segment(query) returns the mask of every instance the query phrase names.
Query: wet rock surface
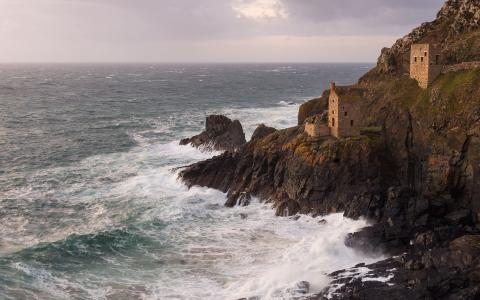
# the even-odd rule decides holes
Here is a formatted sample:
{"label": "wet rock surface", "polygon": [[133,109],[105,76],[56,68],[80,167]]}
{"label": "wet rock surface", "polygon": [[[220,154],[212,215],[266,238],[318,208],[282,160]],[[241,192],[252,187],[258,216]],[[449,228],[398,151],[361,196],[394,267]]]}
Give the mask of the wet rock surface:
{"label": "wet rock surface", "polygon": [[357,266],[349,270],[340,270],[329,275],[333,278],[332,284],[320,294],[309,298],[310,300],[331,299],[450,299],[479,299],[480,295],[480,235],[465,235],[445,244],[440,244],[435,249],[427,250],[421,249],[424,245],[417,245],[407,253],[397,257],[392,258],[367,266]]}
{"label": "wet rock surface", "polygon": [[227,151],[234,151],[238,149],[246,143],[245,136],[241,123],[237,120],[233,121],[226,117],[221,115],[211,115],[206,118],[206,128],[204,132],[191,138],[181,140],[180,145],[186,145],[191,144],[192,146],[208,150]]}

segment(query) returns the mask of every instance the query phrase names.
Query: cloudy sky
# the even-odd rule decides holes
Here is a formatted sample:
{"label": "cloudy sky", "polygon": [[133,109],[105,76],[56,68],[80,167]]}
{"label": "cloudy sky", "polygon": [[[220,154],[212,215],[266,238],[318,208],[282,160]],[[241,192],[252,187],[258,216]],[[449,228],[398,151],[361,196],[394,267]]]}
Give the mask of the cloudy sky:
{"label": "cloudy sky", "polygon": [[405,34],[421,22],[432,20],[444,0],[0,0],[0,62],[368,62],[375,61],[382,47],[391,45],[395,39]]}

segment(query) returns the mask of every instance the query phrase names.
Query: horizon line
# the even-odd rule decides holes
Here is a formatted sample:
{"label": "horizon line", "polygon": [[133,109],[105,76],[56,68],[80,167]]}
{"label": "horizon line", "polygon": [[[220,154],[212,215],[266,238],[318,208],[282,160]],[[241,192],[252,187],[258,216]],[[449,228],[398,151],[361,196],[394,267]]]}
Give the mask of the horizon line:
{"label": "horizon line", "polygon": [[67,61],[61,61],[57,62],[53,61],[34,61],[30,62],[26,61],[16,61],[14,62],[0,61],[0,65],[25,64],[78,64],[76,65],[85,64],[374,64],[378,63],[374,61],[370,62],[353,61],[351,62],[319,62],[311,61],[313,62],[277,61],[279,62],[258,61],[232,62],[234,61],[202,62],[183,62],[177,61],[173,62],[151,61],[153,62],[139,61],[138,62],[132,61],[117,61],[119,62],[111,61],[87,61],[83,62]]}

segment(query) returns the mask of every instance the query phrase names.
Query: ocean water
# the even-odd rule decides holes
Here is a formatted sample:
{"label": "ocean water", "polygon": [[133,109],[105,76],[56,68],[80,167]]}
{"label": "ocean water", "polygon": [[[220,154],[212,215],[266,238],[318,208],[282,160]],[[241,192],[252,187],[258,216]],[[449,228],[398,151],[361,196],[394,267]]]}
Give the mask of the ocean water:
{"label": "ocean water", "polygon": [[296,219],[275,217],[272,209],[258,200],[248,207],[224,208],[225,195],[215,190],[200,188],[186,189],[172,169],[211,157],[218,153],[205,153],[188,146],[179,146],[178,141],[201,131],[206,114],[219,113],[241,120],[248,139],[258,123],[263,123],[280,129],[296,125],[298,106],[306,100],[319,96],[331,80],[343,85],[354,82],[372,66],[367,64],[283,64],[207,65],[0,65],[0,299],[237,299],[243,297],[262,299],[292,299],[299,295],[296,286],[300,281],[309,281],[313,293],[328,285],[328,272],[377,259],[363,256],[344,246],[344,236],[365,226],[366,222],[344,219],[341,214],[327,215],[325,225],[306,215]]}

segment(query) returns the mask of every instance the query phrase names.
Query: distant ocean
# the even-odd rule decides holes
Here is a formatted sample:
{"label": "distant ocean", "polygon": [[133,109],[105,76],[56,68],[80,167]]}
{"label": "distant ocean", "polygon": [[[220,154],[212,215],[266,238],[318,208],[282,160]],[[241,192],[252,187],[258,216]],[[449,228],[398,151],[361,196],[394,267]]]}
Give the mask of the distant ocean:
{"label": "distant ocean", "polygon": [[313,292],[320,290],[329,282],[326,273],[370,260],[343,246],[345,234],[365,226],[365,222],[344,219],[341,214],[328,216],[326,226],[306,215],[297,220],[275,217],[273,209],[257,201],[247,208],[224,208],[225,194],[205,188],[186,189],[171,170],[212,156],[217,153],[203,153],[188,146],[178,146],[179,139],[201,132],[207,114],[223,114],[241,121],[249,138],[257,124],[263,123],[280,129],[296,125],[298,106],[305,101],[320,95],[332,79],[341,85],[353,83],[373,65],[366,64],[273,64],[145,65],[0,65],[0,299],[237,299],[243,297],[262,299],[291,299],[297,295],[296,284],[301,281],[309,281]]}

